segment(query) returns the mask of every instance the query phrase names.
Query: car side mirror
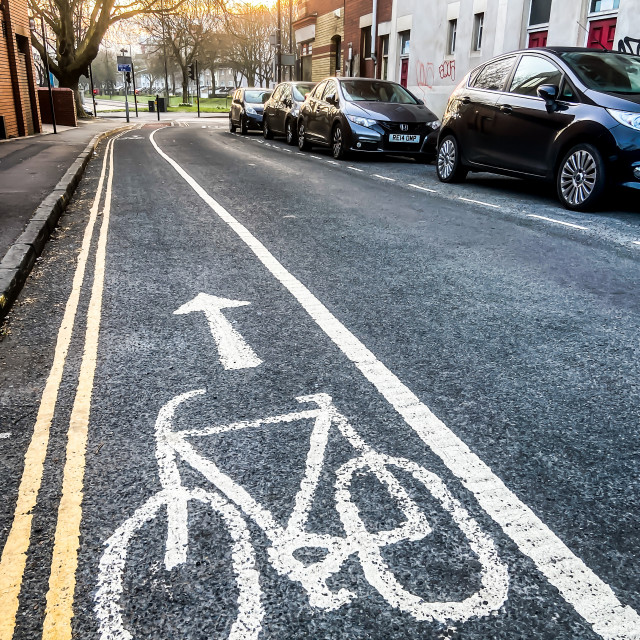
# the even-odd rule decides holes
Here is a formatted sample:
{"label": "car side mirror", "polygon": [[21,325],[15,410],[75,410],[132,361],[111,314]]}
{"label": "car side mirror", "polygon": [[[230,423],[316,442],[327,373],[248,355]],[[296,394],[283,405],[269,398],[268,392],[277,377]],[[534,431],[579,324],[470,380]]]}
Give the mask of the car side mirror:
{"label": "car side mirror", "polygon": [[233,99],[233,103],[236,104],[241,104],[241,102],[238,98],[234,98],[236,99]]}
{"label": "car side mirror", "polygon": [[332,93],[327,96],[325,100],[328,103],[333,105],[337,104],[338,101],[336,93]]}
{"label": "car side mirror", "polygon": [[546,106],[548,111],[552,111],[556,109],[558,95],[559,93],[559,88],[554,85],[542,85],[538,87],[537,92],[538,96],[544,100]]}
{"label": "car side mirror", "polygon": [[417,104],[423,106],[424,106],[425,103],[424,102],[422,99],[417,99]]}

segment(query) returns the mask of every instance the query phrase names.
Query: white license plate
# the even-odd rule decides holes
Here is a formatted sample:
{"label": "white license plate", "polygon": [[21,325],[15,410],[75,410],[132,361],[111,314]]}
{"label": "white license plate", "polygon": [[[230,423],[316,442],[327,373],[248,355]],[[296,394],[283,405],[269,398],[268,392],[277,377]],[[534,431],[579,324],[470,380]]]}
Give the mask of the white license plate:
{"label": "white license plate", "polygon": [[416,143],[420,143],[420,136],[418,135],[394,134],[390,134],[389,139],[390,142]]}

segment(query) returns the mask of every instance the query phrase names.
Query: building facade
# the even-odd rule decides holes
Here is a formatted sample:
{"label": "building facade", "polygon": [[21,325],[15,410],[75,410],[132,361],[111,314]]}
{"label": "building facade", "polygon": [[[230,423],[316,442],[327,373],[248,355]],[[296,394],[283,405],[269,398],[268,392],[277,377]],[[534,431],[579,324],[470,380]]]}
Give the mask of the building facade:
{"label": "building facade", "polygon": [[342,73],[344,54],[344,20],[345,10],[349,2],[344,0],[301,0],[298,9],[298,17],[292,26],[294,27],[298,61],[297,76],[300,80],[318,81],[325,77]]}
{"label": "building facade", "polygon": [[0,0],[0,139],[28,135],[41,132],[41,125],[37,95],[37,88],[32,55],[30,26],[26,0]]}
{"label": "building facade", "polygon": [[[408,88],[440,116],[444,111],[449,95],[468,71],[492,57],[519,48],[546,46],[583,46],[625,50],[640,55],[640,0],[344,0],[344,53],[342,73],[346,75],[383,78],[393,80]],[[330,74],[328,68],[318,65],[318,72],[310,79],[317,81]],[[307,0],[308,9],[331,3],[327,0]]]}

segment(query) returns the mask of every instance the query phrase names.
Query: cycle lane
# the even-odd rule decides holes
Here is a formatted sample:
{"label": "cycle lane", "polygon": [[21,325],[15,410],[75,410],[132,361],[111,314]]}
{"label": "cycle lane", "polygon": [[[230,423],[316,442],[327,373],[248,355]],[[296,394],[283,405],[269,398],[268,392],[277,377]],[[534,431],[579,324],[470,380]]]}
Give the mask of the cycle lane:
{"label": "cycle lane", "polygon": [[[99,378],[95,393],[94,420],[100,425],[109,414],[108,424],[126,424],[127,418],[121,415],[114,419],[113,412],[120,409],[133,416],[140,431],[126,434],[107,430],[104,444],[99,443],[101,456],[114,456],[123,478],[134,472],[144,477],[142,486],[110,476],[100,479],[98,469],[89,469],[85,513],[85,537],[94,553],[113,528],[113,519],[108,512],[112,505],[95,505],[91,497],[122,491],[115,502],[121,518],[127,518],[126,511],[143,503],[151,487],[159,489],[154,466],[152,421],[155,411],[147,405],[153,399],[156,412],[168,399],[167,386],[177,393],[184,390],[184,380],[215,391],[213,399],[206,393],[198,410],[186,408],[185,424],[201,423],[214,415],[217,423],[242,419],[248,414],[255,419],[289,408],[297,395],[307,395],[311,389],[331,394],[337,407],[365,431],[364,437],[387,447],[390,454],[404,454],[410,459],[418,456],[428,469],[435,469],[453,485],[452,491],[468,504],[469,495],[451,480],[451,475],[377,395],[367,382],[354,376],[351,368],[321,333],[309,325],[308,317],[293,305],[290,298],[282,293],[259,265],[245,258],[246,250],[212,218],[209,210],[191,197],[181,194],[179,202],[189,210],[189,220],[180,225],[180,234],[167,233],[151,222],[151,217],[139,214],[140,224],[134,226],[135,231],[123,227],[130,224],[136,206],[127,210],[126,199],[133,197],[129,187],[135,173],[123,157],[118,193],[114,196],[115,208],[121,213],[121,228],[115,219],[111,239],[110,259],[118,266],[118,273],[107,271],[107,296],[112,298],[105,308],[127,309],[130,316],[111,337],[111,322],[116,326],[124,319],[105,316],[102,339],[106,370]],[[411,637],[424,632],[424,627],[402,615],[393,615],[384,601],[349,608],[347,621],[342,611],[339,618],[312,610],[305,615],[306,628],[295,614],[287,619],[287,606],[295,602],[294,611],[306,606],[299,588],[291,601],[292,581],[277,578],[263,557],[258,563],[261,570],[273,579],[274,586],[267,590],[266,598],[273,607],[265,613],[266,634],[276,637],[307,637],[315,623],[321,626],[314,633],[338,634],[348,632],[354,638],[359,633],[374,633],[373,637]],[[212,338],[203,315],[190,313],[190,333],[187,339],[175,330],[174,310],[213,285],[224,290],[207,292],[236,300],[251,301],[251,305],[233,311],[233,318],[240,312],[255,311],[256,315],[244,314],[243,336],[255,349],[264,364],[244,371],[220,371],[220,363],[212,354]],[[550,622],[525,613],[528,607],[552,608],[560,622],[554,621],[550,637],[573,637],[578,627],[585,638],[589,632],[536,576],[529,578],[536,586],[537,594],[533,601],[517,604],[523,576],[531,576],[536,572],[504,541],[501,546],[508,556],[512,581],[509,603],[529,622],[528,633],[532,632],[531,623],[545,625]],[[474,579],[469,551],[457,558],[459,566],[451,572],[450,559],[422,545],[419,554],[410,544],[410,553],[399,551],[395,560],[406,568],[419,563],[423,569],[429,563],[418,555],[424,552],[431,558],[440,556],[438,570],[426,573],[432,575],[442,572],[440,582],[431,582],[427,589],[437,601],[452,589],[458,597],[465,591],[464,580],[452,580],[450,576],[463,574],[471,584],[478,584],[477,570]],[[281,463],[285,469],[273,480],[280,491],[284,479],[288,490],[269,508],[284,518],[292,503],[303,467],[299,467],[297,477],[289,468],[293,456],[287,451]],[[129,587],[146,600],[144,605],[134,604],[132,612],[147,624],[166,624],[168,616],[134,581]],[[170,196],[145,191],[147,212],[164,211],[167,216],[178,215],[176,194],[180,191],[170,180],[165,180]],[[256,471],[255,461],[245,459],[254,439],[239,439],[231,456],[224,458],[233,473],[240,474],[244,485],[248,471]],[[253,479],[255,489],[272,498],[273,486],[261,487],[261,475],[273,468],[276,455],[268,455],[268,446],[263,446],[259,454],[263,456]],[[214,563],[218,582],[210,585],[211,592],[227,591],[226,602],[233,611],[233,576],[227,571],[227,581],[220,580],[220,563]],[[131,251],[137,242],[139,247],[163,248],[141,264],[133,264],[121,247]],[[487,637],[487,620],[480,619],[465,624],[465,637]],[[80,610],[87,611],[85,598],[92,575],[95,580],[95,557],[92,572],[83,567]],[[179,584],[192,586],[184,577],[163,582],[162,577],[155,576],[143,586],[152,584],[160,590]],[[207,617],[194,594],[182,592],[199,614],[193,620],[200,631]],[[314,523],[339,531],[340,523],[326,513],[318,513]],[[163,549],[162,526],[153,526],[149,532],[158,549]],[[100,535],[94,539],[92,528],[95,508],[100,512]],[[441,528],[448,533],[440,543],[447,547],[455,529],[450,522]],[[474,506],[472,513],[484,527],[493,528],[481,511]],[[152,545],[146,542],[138,551],[142,565],[151,561],[145,554]],[[410,569],[405,579],[424,588],[424,577],[412,575]],[[228,630],[233,618],[227,615],[214,620]],[[372,505],[372,518],[388,517],[388,513]],[[216,228],[215,241],[203,247],[202,238],[208,237]],[[304,444],[298,440],[292,448],[299,450],[304,464]],[[324,488],[324,503],[331,503],[331,486]],[[506,629],[500,621],[504,637],[515,637],[513,628]],[[431,517],[439,511],[432,503],[424,509]],[[291,350],[292,345],[306,345],[299,356]],[[284,454],[278,442],[271,442],[275,454]],[[93,623],[81,615],[74,624]],[[342,443],[342,461],[351,448]],[[272,598],[279,582],[282,598]],[[354,581],[368,589],[366,581],[360,576]],[[139,161],[144,154],[137,151],[137,168],[146,164]],[[158,206],[154,208],[148,199],[158,197]],[[464,548],[464,539],[458,539],[454,545]],[[381,618],[391,624],[382,631]],[[108,381],[107,388],[101,388],[100,378]],[[183,619],[192,617],[183,611],[178,614]],[[130,398],[131,389],[136,389],[136,398]],[[97,493],[95,483],[104,481]],[[159,568],[161,554],[154,557]],[[401,441],[396,429],[402,429]],[[88,629],[79,625],[83,634]],[[324,365],[319,373],[318,362]],[[283,345],[283,333],[288,339]]]}

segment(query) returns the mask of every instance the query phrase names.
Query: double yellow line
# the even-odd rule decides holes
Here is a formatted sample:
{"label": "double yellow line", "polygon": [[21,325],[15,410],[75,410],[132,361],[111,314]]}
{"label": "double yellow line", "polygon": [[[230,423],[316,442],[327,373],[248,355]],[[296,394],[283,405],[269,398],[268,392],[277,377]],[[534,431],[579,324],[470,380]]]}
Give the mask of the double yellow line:
{"label": "double yellow line", "polygon": [[82,362],[69,427],[61,500],[59,506],[43,633],[44,640],[71,639],[71,624],[81,520],[85,455],[93,384],[96,365],[106,258],[106,245],[110,215],[113,178],[113,148],[116,137],[108,140],[96,194],[84,234],[70,293],[58,333],[53,362],[43,393],[31,441],[25,455],[24,466],[12,525],[0,559],[0,640],[11,640],[14,632],[19,600],[31,535],[33,513],[41,486],[52,421],[54,416],[61,382],[77,315],[78,307],[106,178],[106,189],[96,253],[93,283],[88,311]]}

